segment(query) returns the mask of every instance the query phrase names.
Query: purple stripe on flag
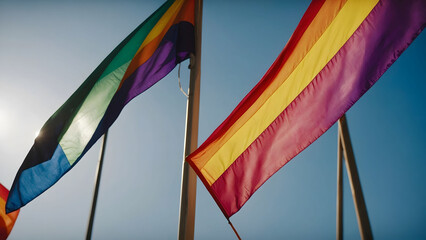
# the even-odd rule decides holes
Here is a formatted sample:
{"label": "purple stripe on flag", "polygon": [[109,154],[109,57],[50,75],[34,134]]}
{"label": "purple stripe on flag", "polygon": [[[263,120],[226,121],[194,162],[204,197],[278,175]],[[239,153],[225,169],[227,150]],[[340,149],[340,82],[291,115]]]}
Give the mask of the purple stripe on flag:
{"label": "purple stripe on flag", "polygon": [[152,86],[168,74],[179,63],[190,57],[190,54],[194,52],[195,45],[194,42],[194,26],[188,22],[181,22],[170,27],[169,31],[165,35],[158,47],[151,57],[143,64],[135,70],[135,72],[126,79],[121,87],[116,93],[110,103],[103,117],[94,134],[84,150],[82,155],[98,140],[114,122],[126,104],[132,99]]}
{"label": "purple stripe on flag", "polygon": [[[194,51],[194,29],[193,25],[187,22],[180,22],[180,23],[172,26],[166,34],[159,46],[150,59],[143,64],[131,75],[124,81],[123,85],[117,93],[118,97],[122,103],[118,105],[122,108],[122,104],[127,104],[132,99],[149,88],[160,80],[165,76],[180,62],[188,58],[190,53]],[[113,99],[110,105],[117,104],[117,100]]]}

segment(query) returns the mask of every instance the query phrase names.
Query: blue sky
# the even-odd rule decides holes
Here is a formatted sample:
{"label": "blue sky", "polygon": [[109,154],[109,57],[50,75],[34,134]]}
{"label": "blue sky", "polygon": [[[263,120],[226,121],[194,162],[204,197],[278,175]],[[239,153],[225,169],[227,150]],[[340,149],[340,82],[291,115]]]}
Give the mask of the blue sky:
{"label": "blue sky", "polygon": [[[52,114],[77,88],[114,47],[138,25],[161,5],[163,1],[3,1],[0,5],[0,181],[9,189],[17,171],[33,142],[35,133]],[[426,37],[423,32],[369,92],[361,98],[347,114],[355,154],[373,233],[376,239],[426,239],[426,163],[424,155],[426,128],[426,82]],[[110,130],[93,234],[93,239],[175,239],[177,234],[180,180],[184,133],[186,99],[178,89],[176,69],[155,86],[129,103]],[[281,51],[310,2],[308,1],[204,1],[199,144],[204,141],[260,79]],[[329,131],[284,167],[259,189],[241,210],[231,218],[243,239],[330,239],[335,238],[337,129],[334,125]],[[49,190],[22,209],[10,239],[81,239],[85,236],[92,196],[94,177],[100,146],[98,142],[74,168]],[[195,239],[235,239],[234,235],[225,218],[202,184],[198,181],[195,233]],[[349,186],[345,174],[344,217],[344,235],[346,239],[360,239]],[[182,66],[182,84],[187,87],[189,73],[186,61]]]}

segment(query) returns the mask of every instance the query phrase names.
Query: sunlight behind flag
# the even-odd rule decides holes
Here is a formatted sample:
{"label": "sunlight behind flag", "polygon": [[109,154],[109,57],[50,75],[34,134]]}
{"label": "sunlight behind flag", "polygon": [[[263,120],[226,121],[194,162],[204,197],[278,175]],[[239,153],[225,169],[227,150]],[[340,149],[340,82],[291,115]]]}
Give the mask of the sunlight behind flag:
{"label": "sunlight behind flag", "polygon": [[164,77],[179,63],[189,58],[190,54],[194,52],[194,0],[170,0],[165,3],[140,25],[112,51],[68,100],[55,112],[43,126],[32,147],[19,170],[15,178],[6,206],[8,213],[25,205],[50,187],[75,165],[97,140],[104,134],[117,118],[124,107],[129,101],[152,86]]}

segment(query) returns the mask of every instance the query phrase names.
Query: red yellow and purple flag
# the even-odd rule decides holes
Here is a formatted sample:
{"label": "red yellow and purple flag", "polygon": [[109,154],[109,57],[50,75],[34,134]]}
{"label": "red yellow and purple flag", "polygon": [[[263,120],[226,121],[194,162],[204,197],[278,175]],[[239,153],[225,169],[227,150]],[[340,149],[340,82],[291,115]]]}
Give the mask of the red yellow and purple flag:
{"label": "red yellow and purple flag", "polygon": [[19,214],[19,210],[6,214],[5,209],[6,201],[9,194],[9,192],[1,183],[0,185],[0,240],[6,240],[8,236],[12,230],[12,229]]}
{"label": "red yellow and purple flag", "polygon": [[168,0],[118,45],[103,61],[66,102],[52,115],[44,125],[19,170],[13,183],[6,206],[7,213],[22,207],[49,188],[74,166],[91,147],[107,130],[111,126],[127,103],[163,78],[179,63],[189,58],[191,53],[194,53],[194,0]]}
{"label": "red yellow and purple flag", "polygon": [[318,138],[334,124],[382,75],[421,32],[426,25],[426,0],[313,0],[289,41],[273,64],[260,81],[245,97],[228,117],[197,150],[188,156],[187,160],[200,178],[224,214],[228,218],[237,212],[260,186],[284,165]]}

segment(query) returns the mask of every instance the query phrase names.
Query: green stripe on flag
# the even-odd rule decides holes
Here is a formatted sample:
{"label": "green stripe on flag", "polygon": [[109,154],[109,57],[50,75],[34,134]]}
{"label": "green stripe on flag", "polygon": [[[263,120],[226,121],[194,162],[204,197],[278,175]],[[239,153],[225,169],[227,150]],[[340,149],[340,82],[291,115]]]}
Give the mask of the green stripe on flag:
{"label": "green stripe on flag", "polygon": [[[66,109],[70,109],[68,112],[68,120],[62,131],[58,140],[70,164],[72,166],[81,154],[94,133],[118,87],[126,70],[134,56],[145,39],[150,32],[174,1],[167,1],[154,13],[146,20],[115,49],[88,78],[63,106],[51,117],[54,118],[56,114]],[[69,104],[74,107],[69,108]]]}

